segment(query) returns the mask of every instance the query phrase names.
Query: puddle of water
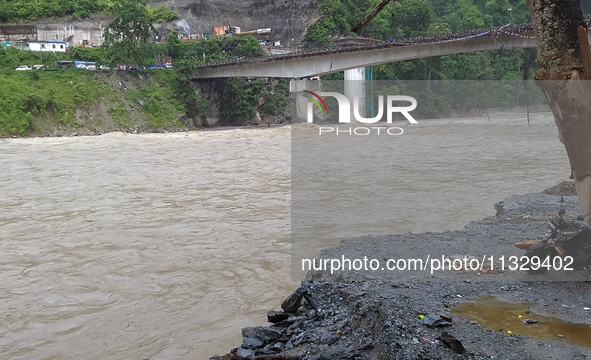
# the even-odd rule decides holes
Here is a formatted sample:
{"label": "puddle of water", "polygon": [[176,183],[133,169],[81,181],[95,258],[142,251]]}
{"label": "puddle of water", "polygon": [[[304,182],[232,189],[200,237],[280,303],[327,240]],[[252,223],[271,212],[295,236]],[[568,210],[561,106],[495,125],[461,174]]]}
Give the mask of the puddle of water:
{"label": "puddle of water", "polygon": [[[481,325],[497,331],[501,331],[506,332],[510,331],[514,334],[528,336],[539,339],[564,341],[570,343],[591,348],[591,326],[587,324],[578,324],[568,323],[556,318],[544,316],[529,311],[530,303],[513,303],[502,301],[492,296],[486,296],[478,299],[472,302],[465,302],[454,308],[452,313],[463,317],[471,321],[476,321]],[[534,324],[523,324],[524,319],[531,319],[539,321]]]}

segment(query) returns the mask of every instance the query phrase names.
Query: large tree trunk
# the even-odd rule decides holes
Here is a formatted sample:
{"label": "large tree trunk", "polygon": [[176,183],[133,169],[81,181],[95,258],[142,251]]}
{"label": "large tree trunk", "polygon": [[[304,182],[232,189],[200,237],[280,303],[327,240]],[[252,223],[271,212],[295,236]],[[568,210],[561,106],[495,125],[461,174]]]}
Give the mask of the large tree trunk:
{"label": "large tree trunk", "polygon": [[537,82],[546,94],[553,112],[559,132],[561,142],[565,145],[579,197],[581,208],[587,222],[591,224],[591,80],[591,50],[589,46],[586,25],[583,18],[579,0],[526,0],[531,14],[537,43],[538,67],[535,78]]}

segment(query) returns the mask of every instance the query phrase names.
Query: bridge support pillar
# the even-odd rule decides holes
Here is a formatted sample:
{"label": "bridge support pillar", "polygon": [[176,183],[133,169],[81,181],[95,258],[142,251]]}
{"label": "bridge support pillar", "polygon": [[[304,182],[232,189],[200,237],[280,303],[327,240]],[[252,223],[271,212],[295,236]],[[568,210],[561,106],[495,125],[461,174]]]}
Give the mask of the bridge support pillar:
{"label": "bridge support pillar", "polygon": [[[321,82],[319,78],[313,79],[303,78],[305,79],[295,79],[290,81],[290,93],[297,93],[306,90],[314,92],[319,92],[321,87]],[[312,103],[303,96],[296,96],[296,104],[297,112],[296,114],[298,119],[304,120],[308,120],[308,112],[312,110]]]}
{"label": "bridge support pillar", "polygon": [[366,80],[365,67],[359,68],[344,71],[344,95],[350,100],[352,114],[351,115],[351,123],[356,122],[353,113],[353,109],[354,99],[358,99],[359,103],[359,115],[365,118],[366,114],[365,110],[366,106]]}

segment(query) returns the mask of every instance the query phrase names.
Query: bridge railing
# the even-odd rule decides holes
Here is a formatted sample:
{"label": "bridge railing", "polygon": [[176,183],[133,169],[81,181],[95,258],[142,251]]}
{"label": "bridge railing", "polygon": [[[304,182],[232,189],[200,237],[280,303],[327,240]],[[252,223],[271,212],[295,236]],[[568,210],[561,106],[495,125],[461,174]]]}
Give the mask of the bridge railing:
{"label": "bridge railing", "polygon": [[[292,52],[283,54],[269,55],[264,57],[250,58],[238,58],[221,62],[206,62],[197,68],[213,68],[225,66],[233,66],[251,63],[255,63],[295,58],[326,55],[386,48],[389,47],[397,47],[433,43],[432,44],[473,39],[479,37],[493,37],[501,35],[505,35],[518,36],[522,38],[534,38],[534,36],[529,34],[533,31],[532,23],[515,25],[509,24],[504,25],[487,29],[469,30],[453,33],[422,36],[405,39],[399,39],[391,41],[374,44],[362,44],[335,46],[319,49],[303,49],[299,48]],[[585,21],[588,26],[591,20],[588,16]]]}

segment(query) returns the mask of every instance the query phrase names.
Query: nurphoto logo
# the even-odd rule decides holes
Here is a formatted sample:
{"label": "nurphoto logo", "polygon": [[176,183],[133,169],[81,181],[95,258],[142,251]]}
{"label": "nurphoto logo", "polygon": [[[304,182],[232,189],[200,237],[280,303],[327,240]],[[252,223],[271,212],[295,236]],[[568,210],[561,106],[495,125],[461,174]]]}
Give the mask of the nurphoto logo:
{"label": "nurphoto logo", "polygon": [[[410,113],[417,107],[417,101],[414,97],[401,95],[387,95],[385,102],[383,94],[378,96],[378,109],[377,113],[374,117],[366,118],[360,114],[360,100],[357,96],[353,98],[353,107],[351,110],[351,102],[345,95],[335,92],[319,92],[318,94],[307,90],[301,92],[302,96],[311,101],[307,103],[307,123],[314,123],[314,104],[319,109],[321,114],[329,114],[328,108],[324,100],[325,97],[332,97],[337,100],[339,109],[338,116],[339,124],[352,124],[351,114],[357,123],[366,124],[375,124],[382,120],[385,111],[386,115],[386,123],[391,124],[393,120],[393,113],[400,113],[412,124],[417,124],[417,122]],[[366,136],[373,132],[379,135],[384,133],[390,135],[403,135],[404,129],[397,127],[387,127],[385,130],[381,127],[352,127],[345,129],[339,128],[335,126],[323,126],[319,128],[319,135],[333,133],[337,135],[342,134]],[[407,106],[400,106],[394,104],[404,102],[411,103]],[[384,101],[386,105],[384,110]]]}

